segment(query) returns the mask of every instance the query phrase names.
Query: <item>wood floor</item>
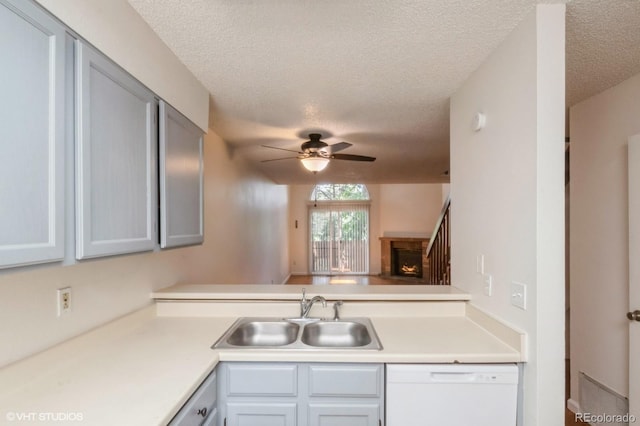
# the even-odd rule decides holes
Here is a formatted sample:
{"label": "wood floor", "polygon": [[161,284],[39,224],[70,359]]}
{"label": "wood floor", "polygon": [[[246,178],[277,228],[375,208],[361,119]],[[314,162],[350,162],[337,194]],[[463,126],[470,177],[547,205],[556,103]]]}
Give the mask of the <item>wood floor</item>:
{"label": "wood floor", "polygon": [[[302,284],[325,285],[342,285],[346,284],[369,285],[409,284],[404,280],[397,280],[384,278],[372,275],[347,275],[337,276],[299,275],[292,275],[287,282],[287,284]],[[586,425],[586,423],[575,420],[575,415],[569,410],[565,408],[565,426],[575,426]],[[566,381],[565,385],[567,390],[567,399],[569,391],[569,364],[567,361],[566,370]]]}
{"label": "wood floor", "polygon": [[383,278],[377,275],[334,275],[330,276],[318,275],[291,275],[286,284],[301,284],[324,285],[342,285],[346,284],[367,285],[414,284],[420,284],[419,282],[411,280],[399,279]]}

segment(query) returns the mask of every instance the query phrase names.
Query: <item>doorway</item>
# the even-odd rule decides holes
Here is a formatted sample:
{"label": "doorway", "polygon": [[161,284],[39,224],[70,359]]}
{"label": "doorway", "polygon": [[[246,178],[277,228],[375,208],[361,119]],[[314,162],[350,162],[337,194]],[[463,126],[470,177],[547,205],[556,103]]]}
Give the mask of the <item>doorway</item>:
{"label": "doorway", "polygon": [[369,273],[369,215],[370,199],[368,190],[364,184],[319,184],[314,187],[309,204],[309,269],[312,275],[333,275],[356,274],[363,275]]}

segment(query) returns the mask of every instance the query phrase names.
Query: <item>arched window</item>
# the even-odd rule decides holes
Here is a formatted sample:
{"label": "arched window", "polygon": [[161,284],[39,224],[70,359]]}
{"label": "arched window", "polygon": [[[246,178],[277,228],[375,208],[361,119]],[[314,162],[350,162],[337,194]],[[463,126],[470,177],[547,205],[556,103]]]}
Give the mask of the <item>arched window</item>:
{"label": "arched window", "polygon": [[364,184],[318,184],[312,192],[309,205],[310,241],[310,267],[312,274],[367,274],[369,266],[369,192]]}
{"label": "arched window", "polygon": [[370,200],[368,190],[364,184],[317,184],[311,195],[311,200],[316,201],[343,201],[366,200]]}

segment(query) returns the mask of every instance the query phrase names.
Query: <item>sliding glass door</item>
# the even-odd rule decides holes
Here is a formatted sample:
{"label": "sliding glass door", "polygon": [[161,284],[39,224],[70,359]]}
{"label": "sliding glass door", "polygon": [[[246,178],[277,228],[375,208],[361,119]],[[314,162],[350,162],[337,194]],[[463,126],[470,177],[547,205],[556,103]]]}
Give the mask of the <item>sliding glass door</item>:
{"label": "sliding glass door", "polygon": [[309,209],[310,237],[310,261],[312,274],[326,275],[343,274],[367,274],[369,269],[369,203],[332,203],[322,204],[318,203]]}

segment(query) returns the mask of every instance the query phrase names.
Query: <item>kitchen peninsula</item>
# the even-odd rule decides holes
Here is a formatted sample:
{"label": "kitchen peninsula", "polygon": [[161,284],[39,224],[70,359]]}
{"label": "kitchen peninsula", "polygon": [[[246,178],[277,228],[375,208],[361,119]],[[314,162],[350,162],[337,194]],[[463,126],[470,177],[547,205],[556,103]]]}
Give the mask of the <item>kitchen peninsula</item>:
{"label": "kitchen peninsula", "polygon": [[[265,362],[269,361],[315,363],[517,363],[526,361],[526,336],[480,311],[471,304],[469,295],[451,286],[374,286],[216,285],[176,285],[152,293],[154,302],[147,307],[45,351],[0,370],[0,414],[61,411],[80,413],[89,424],[167,424],[208,375],[222,362]],[[302,287],[306,289],[307,296],[323,295],[328,301],[342,300],[341,317],[370,317],[383,346],[381,351],[363,351],[340,349],[309,351],[258,349],[235,349],[214,351],[210,348],[238,317],[265,317],[284,318],[298,315]],[[317,304],[310,312],[311,317],[331,316],[332,310]]]}

